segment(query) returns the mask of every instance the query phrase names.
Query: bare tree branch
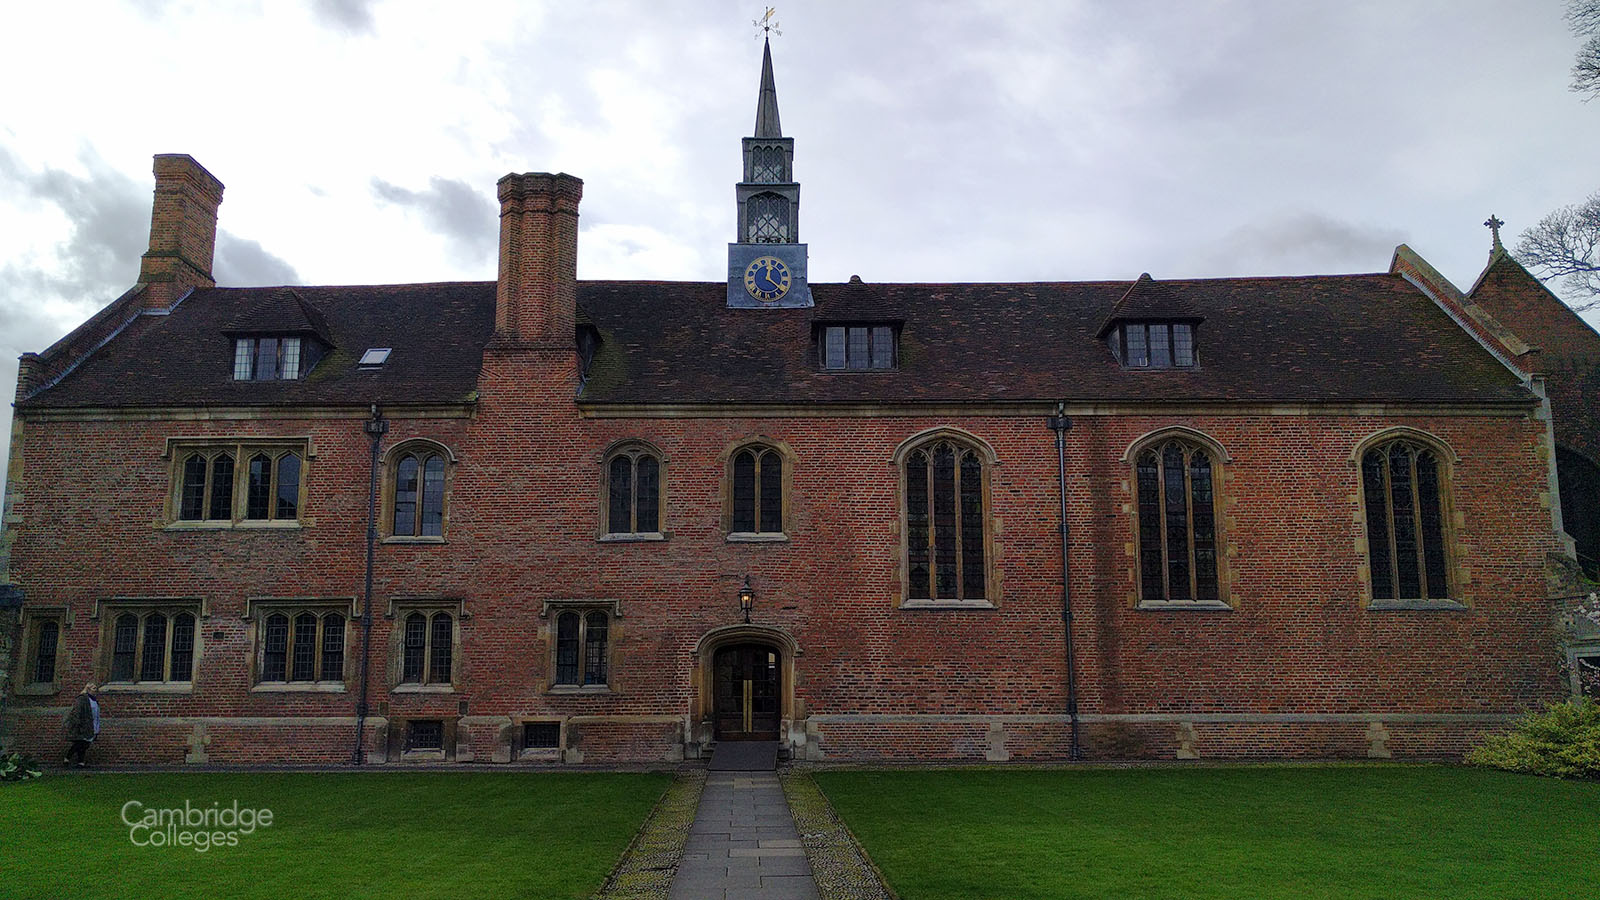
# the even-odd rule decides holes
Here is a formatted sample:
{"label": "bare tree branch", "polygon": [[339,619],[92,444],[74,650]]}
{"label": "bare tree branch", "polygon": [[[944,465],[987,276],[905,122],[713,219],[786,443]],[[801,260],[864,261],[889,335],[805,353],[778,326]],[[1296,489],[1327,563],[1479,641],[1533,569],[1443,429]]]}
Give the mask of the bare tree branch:
{"label": "bare tree branch", "polygon": [[1600,191],[1583,202],[1555,210],[1521,234],[1513,255],[1527,268],[1543,280],[1561,279],[1570,305],[1579,310],[1600,307]]}
{"label": "bare tree branch", "polygon": [[1573,78],[1570,88],[1573,92],[1589,94],[1585,101],[1600,97],[1600,0],[1570,0],[1565,17],[1573,33],[1580,37],[1588,36],[1588,40],[1577,52],[1572,72]]}

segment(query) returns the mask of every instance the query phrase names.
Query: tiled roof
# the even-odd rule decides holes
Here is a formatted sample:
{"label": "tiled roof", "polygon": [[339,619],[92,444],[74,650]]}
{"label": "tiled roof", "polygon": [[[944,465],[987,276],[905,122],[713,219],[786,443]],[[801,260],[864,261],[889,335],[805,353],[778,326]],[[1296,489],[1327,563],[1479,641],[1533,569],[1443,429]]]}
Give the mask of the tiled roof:
{"label": "tiled roof", "polygon": [[1147,273],[1143,273],[1113,306],[1097,332],[1097,337],[1105,337],[1118,322],[1146,320],[1177,322],[1198,322],[1204,320],[1193,307],[1163,282],[1157,282]]}
{"label": "tiled roof", "polygon": [[[442,283],[392,286],[200,289],[164,315],[142,315],[53,387],[22,403],[23,407],[57,407],[324,404],[426,404],[460,402],[474,399],[484,346],[493,334],[495,294],[494,283]],[[231,376],[231,332],[257,329],[294,331],[285,324],[299,314],[294,294],[324,320],[320,325],[335,348],[303,379],[291,381],[234,381]],[[367,347],[392,347],[394,352],[380,369],[358,369],[356,362]]]}
{"label": "tiled roof", "polygon": [[[1157,281],[1168,298],[1204,320],[1197,330],[1198,365],[1191,370],[1123,370],[1095,334],[1118,300],[1129,294],[1129,282],[966,284],[811,284],[815,309],[728,309],[725,283],[649,282],[579,282],[580,320],[595,326],[602,340],[580,400],[587,403],[767,403],[1093,401],[1185,400],[1208,401],[1526,402],[1532,397],[1517,380],[1414,287],[1393,274]],[[200,289],[166,316],[142,316],[55,386],[23,403],[28,407],[460,402],[475,396],[483,349],[493,334],[495,284],[484,282],[364,287],[299,287],[293,291],[323,316],[336,350],[301,381],[235,382],[230,378],[229,326],[250,319],[255,304],[281,304],[282,288]],[[817,367],[812,328],[820,322],[894,321],[901,325],[900,369],[892,372],[824,373]],[[389,363],[373,372],[354,365],[364,348],[394,347]]]}

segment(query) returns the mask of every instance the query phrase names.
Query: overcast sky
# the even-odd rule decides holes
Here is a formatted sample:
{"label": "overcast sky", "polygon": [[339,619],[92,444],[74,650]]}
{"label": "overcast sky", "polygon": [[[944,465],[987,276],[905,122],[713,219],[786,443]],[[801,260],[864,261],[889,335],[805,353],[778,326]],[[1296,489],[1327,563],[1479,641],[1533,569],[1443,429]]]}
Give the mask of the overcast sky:
{"label": "overcast sky", "polygon": [[[1486,261],[1489,213],[1507,220],[1507,240],[1551,210],[1599,189],[1600,106],[1566,90],[1577,41],[1565,28],[1562,0],[1212,0],[885,3],[813,0],[778,7],[774,57],[784,133],[794,138],[812,280],[959,281],[1118,279],[1386,271],[1394,245],[1405,241],[1464,289]],[[348,0],[137,3],[6,3],[0,17],[0,393],[12,396],[17,354],[41,350],[133,284],[148,237],[152,154],[190,153],[226,184],[215,269],[220,285],[337,284],[494,279],[497,225],[494,182],[508,171],[566,171],[584,179],[578,277],[722,280],[743,136],[752,132],[761,48],[751,24],[764,7],[746,2],[419,2]]]}

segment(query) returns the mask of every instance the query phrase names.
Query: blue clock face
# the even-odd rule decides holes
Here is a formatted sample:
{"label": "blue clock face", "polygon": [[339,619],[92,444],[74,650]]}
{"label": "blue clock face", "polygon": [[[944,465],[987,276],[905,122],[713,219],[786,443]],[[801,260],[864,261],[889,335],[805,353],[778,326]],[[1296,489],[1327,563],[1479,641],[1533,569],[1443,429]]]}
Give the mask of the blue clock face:
{"label": "blue clock face", "polygon": [[792,278],[789,268],[782,260],[771,256],[762,256],[752,261],[745,270],[744,281],[747,292],[752,296],[764,302],[774,302],[787,294],[791,285]]}

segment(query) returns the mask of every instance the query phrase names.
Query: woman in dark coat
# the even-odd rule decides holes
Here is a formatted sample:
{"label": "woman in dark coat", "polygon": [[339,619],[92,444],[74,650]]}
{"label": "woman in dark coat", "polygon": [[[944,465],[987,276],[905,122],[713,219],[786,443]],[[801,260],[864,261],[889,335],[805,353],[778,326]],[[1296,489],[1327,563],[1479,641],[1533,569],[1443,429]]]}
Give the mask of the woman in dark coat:
{"label": "woman in dark coat", "polygon": [[71,765],[76,757],[76,767],[83,768],[86,764],[86,753],[89,746],[96,738],[100,728],[99,704],[93,695],[96,685],[92,683],[86,685],[76,699],[66,719],[67,736],[72,742],[65,761]]}

